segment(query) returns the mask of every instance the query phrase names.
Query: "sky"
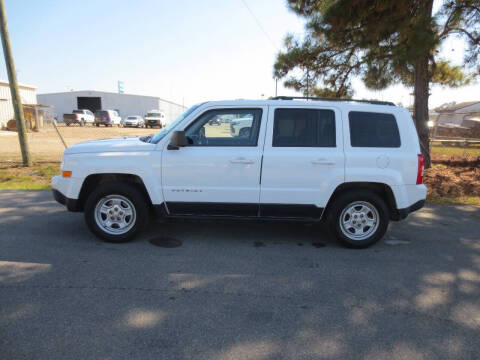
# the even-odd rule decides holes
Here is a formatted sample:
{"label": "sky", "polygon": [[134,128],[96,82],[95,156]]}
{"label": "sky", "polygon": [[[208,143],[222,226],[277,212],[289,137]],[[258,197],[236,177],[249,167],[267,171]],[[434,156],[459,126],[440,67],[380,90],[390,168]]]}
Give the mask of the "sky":
{"label": "sky", "polygon": [[[275,81],[273,77],[273,66],[277,52],[282,48],[284,36],[288,33],[302,35],[305,22],[287,9],[285,0],[95,0],[5,0],[11,44],[19,83],[37,86],[37,93],[44,93],[83,90],[117,91],[117,81],[123,81],[126,93],[156,96],[188,106],[207,100],[238,99],[258,99],[275,95]],[[476,83],[467,87],[456,89],[434,86],[431,91],[430,106],[434,107],[447,102],[480,100],[480,85]],[[399,85],[377,92],[368,91],[357,78],[353,81],[356,98],[375,98],[409,105],[413,102],[412,90]],[[442,49],[441,55],[457,63],[461,62],[463,43],[458,40],[449,40]],[[298,95],[293,90],[284,88],[279,79],[277,95]],[[7,79],[3,56],[0,60],[0,79]]]}

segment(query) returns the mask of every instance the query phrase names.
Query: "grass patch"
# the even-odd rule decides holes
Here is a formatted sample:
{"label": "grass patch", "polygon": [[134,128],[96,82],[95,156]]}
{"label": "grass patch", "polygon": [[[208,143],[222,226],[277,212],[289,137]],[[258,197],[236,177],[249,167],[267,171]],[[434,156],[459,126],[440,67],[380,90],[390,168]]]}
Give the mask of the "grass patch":
{"label": "grass patch", "polygon": [[428,196],[427,201],[434,204],[449,205],[447,204],[454,205],[473,205],[480,206],[480,197],[478,196],[467,196],[455,197],[435,196]]}
{"label": "grass patch", "polygon": [[46,190],[50,189],[50,184],[51,178],[59,173],[60,163],[36,163],[31,167],[27,168],[18,163],[12,163],[8,164],[2,163],[0,166],[0,189],[11,189],[34,190]]}
{"label": "grass patch", "polygon": [[474,157],[480,156],[480,147],[478,146],[466,148],[459,147],[437,146],[432,146],[431,149],[432,154],[436,154],[452,156],[476,156]]}

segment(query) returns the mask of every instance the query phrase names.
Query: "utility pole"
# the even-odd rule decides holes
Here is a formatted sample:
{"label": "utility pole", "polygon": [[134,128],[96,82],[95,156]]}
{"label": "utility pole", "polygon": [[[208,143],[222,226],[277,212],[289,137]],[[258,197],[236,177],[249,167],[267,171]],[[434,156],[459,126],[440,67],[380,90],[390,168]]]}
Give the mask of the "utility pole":
{"label": "utility pole", "polygon": [[278,82],[278,78],[275,78],[275,97],[277,97]]}
{"label": "utility pole", "polygon": [[12,100],[20,145],[21,149],[23,164],[24,166],[28,167],[32,165],[32,159],[29,150],[25,124],[24,114],[18,87],[16,73],[11,49],[9,36],[7,22],[4,0],[0,0],[0,27],[2,43],[7,70]]}

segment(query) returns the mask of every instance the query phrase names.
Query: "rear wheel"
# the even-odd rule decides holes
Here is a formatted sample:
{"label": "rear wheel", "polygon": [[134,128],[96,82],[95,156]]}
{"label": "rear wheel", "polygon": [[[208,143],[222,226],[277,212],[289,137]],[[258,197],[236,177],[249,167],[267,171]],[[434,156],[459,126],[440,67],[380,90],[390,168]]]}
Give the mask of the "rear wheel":
{"label": "rear wheel", "polygon": [[148,209],[146,199],[142,194],[134,185],[127,183],[104,183],[97,187],[89,196],[85,204],[84,214],[87,225],[92,232],[97,236],[108,242],[114,242],[119,243],[128,241],[134,238],[136,234],[142,230],[146,224],[148,219]]}
{"label": "rear wheel", "polygon": [[373,192],[368,190],[355,190],[342,195],[335,199],[330,210],[328,219],[329,225],[337,240],[347,247],[354,248],[365,248],[370,246],[380,240],[384,235],[388,227],[389,219],[389,214],[388,207],[380,196]]}

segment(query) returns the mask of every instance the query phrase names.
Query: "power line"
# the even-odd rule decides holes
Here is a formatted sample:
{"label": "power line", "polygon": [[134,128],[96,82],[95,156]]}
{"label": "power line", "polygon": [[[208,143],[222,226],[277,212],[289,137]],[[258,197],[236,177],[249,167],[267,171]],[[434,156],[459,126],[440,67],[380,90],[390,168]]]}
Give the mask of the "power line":
{"label": "power line", "polygon": [[255,15],[246,2],[246,0],[241,0],[244,5],[247,9],[257,24],[260,29],[264,34],[269,41],[276,50],[279,50],[275,43],[266,31],[259,20]]}

